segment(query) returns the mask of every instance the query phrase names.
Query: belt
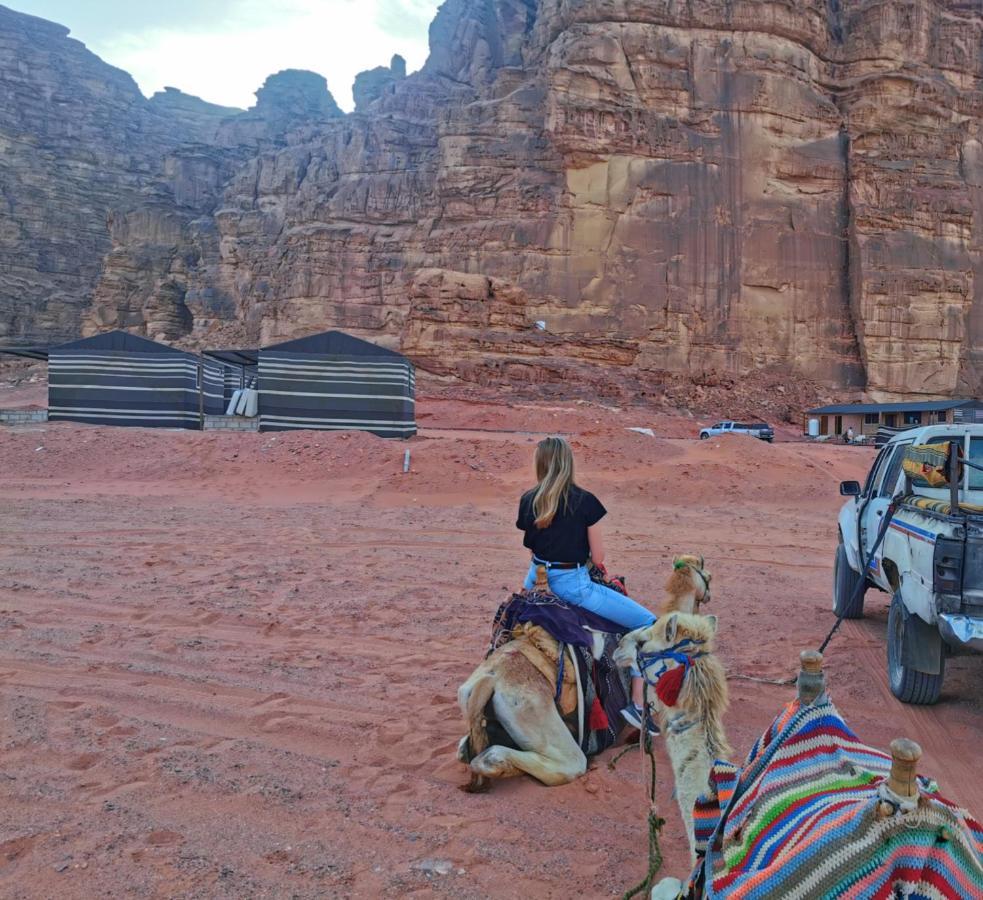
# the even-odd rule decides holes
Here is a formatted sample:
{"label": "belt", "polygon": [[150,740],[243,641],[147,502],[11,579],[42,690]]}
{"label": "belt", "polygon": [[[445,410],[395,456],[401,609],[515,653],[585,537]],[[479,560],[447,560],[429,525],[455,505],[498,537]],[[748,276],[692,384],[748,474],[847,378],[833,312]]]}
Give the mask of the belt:
{"label": "belt", "polygon": [[562,570],[575,569],[585,565],[584,563],[564,562],[549,562],[541,560],[533,556],[533,563],[536,565],[542,565],[549,569],[555,569]]}

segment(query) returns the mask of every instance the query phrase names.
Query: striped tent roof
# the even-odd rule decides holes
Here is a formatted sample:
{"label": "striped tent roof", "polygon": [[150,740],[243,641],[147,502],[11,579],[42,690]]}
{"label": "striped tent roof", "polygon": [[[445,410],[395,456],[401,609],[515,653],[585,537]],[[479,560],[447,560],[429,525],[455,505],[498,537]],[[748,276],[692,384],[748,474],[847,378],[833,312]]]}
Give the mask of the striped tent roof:
{"label": "striped tent roof", "polygon": [[264,347],[262,351],[278,351],[305,354],[326,355],[387,357],[403,362],[406,358],[398,353],[345,333],[332,330]]}
{"label": "striped tent roof", "polygon": [[121,330],[113,330],[107,332],[61,344],[51,348],[49,352],[76,350],[83,350],[91,352],[100,351],[114,351],[132,353],[173,355],[186,352]]}
{"label": "striped tent roof", "polygon": [[689,886],[689,897],[770,900],[811,900],[840,897],[875,898],[952,898],[983,897],[983,825],[941,795],[933,781],[919,778],[921,797],[917,809],[883,818],[877,816],[879,789],[891,769],[890,756],[864,745],[845,723],[827,697],[811,706],[790,703],[755,745],[742,769],[727,763],[716,763],[710,777],[711,792],[696,803],[694,821],[698,847],[704,855]]}

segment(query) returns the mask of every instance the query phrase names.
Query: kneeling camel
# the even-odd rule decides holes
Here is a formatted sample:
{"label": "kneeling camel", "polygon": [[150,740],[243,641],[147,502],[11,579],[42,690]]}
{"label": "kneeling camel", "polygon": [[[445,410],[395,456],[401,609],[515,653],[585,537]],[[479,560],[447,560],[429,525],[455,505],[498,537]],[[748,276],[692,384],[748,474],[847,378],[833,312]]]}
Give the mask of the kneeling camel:
{"label": "kneeling camel", "polygon": [[[554,702],[556,680],[547,675],[545,666],[533,663],[538,654],[522,652],[533,636],[526,632],[495,650],[479,665],[458,691],[458,700],[467,725],[467,734],[459,741],[458,758],[469,766],[472,778],[464,790],[481,793],[490,787],[489,779],[510,777],[525,773],[550,786],[568,783],[585,774],[588,760]],[[702,557],[685,556],[676,558],[673,573],[666,586],[669,595],[662,609],[690,608],[709,597],[709,575],[704,571]],[[552,659],[555,671],[558,643],[543,632],[534,636],[538,649]],[[545,569],[538,574],[537,590],[548,591]],[[511,741],[514,747],[493,742],[496,735]],[[571,658],[565,668],[571,674],[576,668]],[[595,639],[595,657],[600,653],[599,634]]]}

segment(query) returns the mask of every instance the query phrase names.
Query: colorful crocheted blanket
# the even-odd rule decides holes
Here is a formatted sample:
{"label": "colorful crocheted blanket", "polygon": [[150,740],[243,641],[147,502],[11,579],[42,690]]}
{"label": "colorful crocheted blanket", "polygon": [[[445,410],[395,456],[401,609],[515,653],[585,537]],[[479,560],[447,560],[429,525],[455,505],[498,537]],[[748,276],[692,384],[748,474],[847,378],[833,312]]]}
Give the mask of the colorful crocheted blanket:
{"label": "colorful crocheted blanket", "polygon": [[939,794],[934,781],[918,778],[922,794],[916,810],[880,819],[878,789],[890,770],[890,756],[864,745],[847,726],[827,697],[810,706],[790,703],[755,744],[743,768],[718,761],[710,775],[710,792],[698,801],[693,814],[699,851],[704,855],[689,884],[688,897],[769,900],[817,900],[821,898],[983,898],[983,825]]}

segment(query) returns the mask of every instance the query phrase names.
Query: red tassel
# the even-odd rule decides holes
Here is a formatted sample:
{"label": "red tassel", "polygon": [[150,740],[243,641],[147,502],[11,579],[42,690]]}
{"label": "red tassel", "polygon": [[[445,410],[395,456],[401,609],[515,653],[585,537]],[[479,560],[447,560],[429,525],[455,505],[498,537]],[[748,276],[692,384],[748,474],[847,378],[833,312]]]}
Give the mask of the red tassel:
{"label": "red tassel", "polygon": [[663,674],[658,680],[655,686],[657,696],[664,705],[671,707],[675,705],[682,687],[686,671],[686,666],[679,666]]}
{"label": "red tassel", "polygon": [[595,697],[591,707],[588,719],[588,726],[590,730],[603,730],[609,728],[609,720],[599,699]]}

